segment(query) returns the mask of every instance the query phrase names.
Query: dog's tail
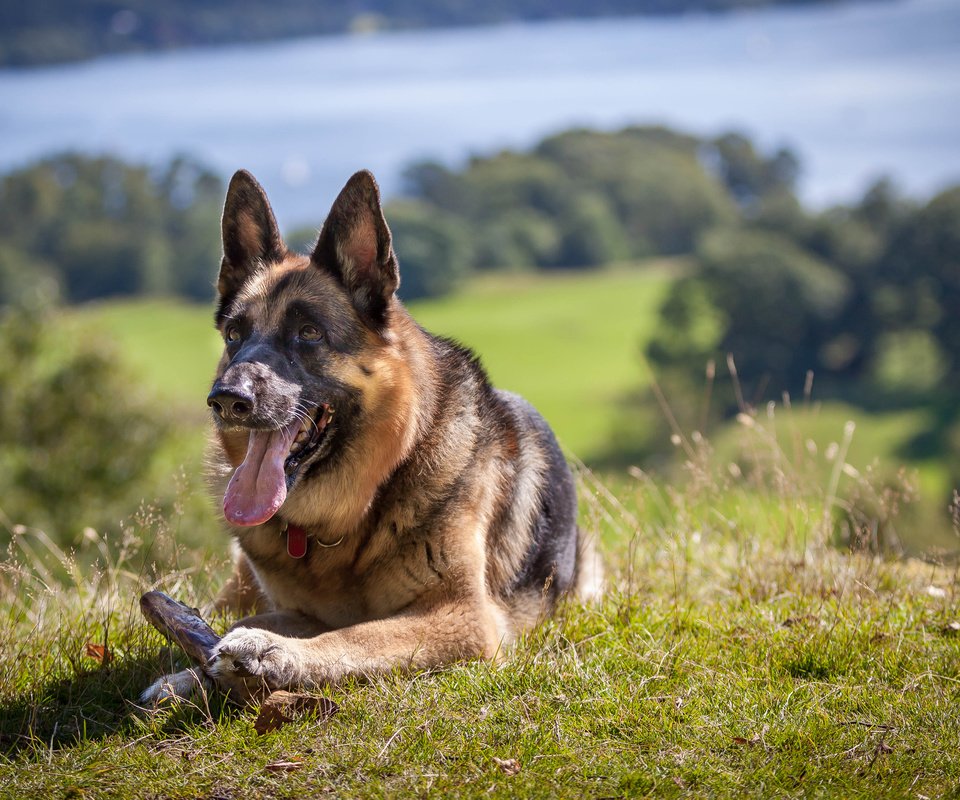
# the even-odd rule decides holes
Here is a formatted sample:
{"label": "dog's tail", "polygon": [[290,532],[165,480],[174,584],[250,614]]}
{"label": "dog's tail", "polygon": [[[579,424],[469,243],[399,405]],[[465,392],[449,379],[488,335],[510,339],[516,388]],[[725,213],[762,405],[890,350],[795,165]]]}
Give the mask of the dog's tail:
{"label": "dog's tail", "polygon": [[577,567],[574,580],[574,593],[580,601],[586,603],[600,600],[604,590],[604,567],[597,548],[594,535],[585,534],[582,528],[578,528],[577,539]]}

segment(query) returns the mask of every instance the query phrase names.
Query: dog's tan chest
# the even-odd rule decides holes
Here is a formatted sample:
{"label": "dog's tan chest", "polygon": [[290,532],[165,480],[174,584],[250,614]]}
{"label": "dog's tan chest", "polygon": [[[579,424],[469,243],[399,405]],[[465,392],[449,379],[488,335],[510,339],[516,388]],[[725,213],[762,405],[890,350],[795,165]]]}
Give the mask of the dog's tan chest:
{"label": "dog's tan chest", "polygon": [[365,539],[362,549],[349,540],[325,547],[315,534],[308,537],[306,554],[301,558],[292,558],[284,534],[279,530],[266,527],[255,533],[250,532],[240,537],[240,545],[247,557],[262,589],[276,610],[295,610],[320,620],[334,629],[396,614],[424,595],[438,588],[443,582],[443,564],[439,547],[422,540],[410,541],[398,540],[395,531],[387,528],[375,532]]}

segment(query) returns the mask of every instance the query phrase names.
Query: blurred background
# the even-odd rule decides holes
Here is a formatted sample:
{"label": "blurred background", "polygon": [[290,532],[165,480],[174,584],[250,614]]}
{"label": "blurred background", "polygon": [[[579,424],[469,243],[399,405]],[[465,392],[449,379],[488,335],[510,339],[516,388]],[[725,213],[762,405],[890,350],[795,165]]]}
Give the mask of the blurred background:
{"label": "blurred background", "polygon": [[520,0],[466,5],[448,0],[165,0],[51,0],[0,7],[0,545],[39,531],[66,549],[102,539],[122,548],[158,525],[189,552],[222,546],[217,503],[207,499],[202,480],[207,390],[221,344],[212,326],[213,285],[219,261],[219,215],[227,179],[238,168],[250,169],[265,186],[290,245],[308,249],[338,189],[356,169],[370,168],[380,180],[401,266],[403,296],[424,326],[476,348],[497,384],[525,395],[548,417],[572,460],[586,464],[605,486],[628,496],[638,474],[669,487],[690,479],[690,467],[708,456],[730,476],[749,476],[770,451],[741,435],[759,419],[778,437],[779,470],[835,489],[838,538],[930,558],[957,553],[956,489],[960,484],[960,6],[953,0]]}

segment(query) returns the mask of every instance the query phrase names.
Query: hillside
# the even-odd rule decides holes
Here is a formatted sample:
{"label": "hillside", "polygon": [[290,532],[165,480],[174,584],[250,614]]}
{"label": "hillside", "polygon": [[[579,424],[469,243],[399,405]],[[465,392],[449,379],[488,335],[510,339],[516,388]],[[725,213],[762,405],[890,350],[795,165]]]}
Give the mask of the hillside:
{"label": "hillside", "polygon": [[[474,661],[411,676],[394,674],[323,688],[340,710],[330,719],[301,718],[261,736],[253,726],[257,710],[236,708],[217,696],[158,710],[139,709],[134,698],[156,676],[186,664],[142,619],[136,602],[143,591],[159,588],[199,608],[211,599],[228,568],[227,538],[212,515],[200,528],[179,501],[162,510],[145,506],[115,530],[88,530],[69,555],[45,531],[0,520],[0,534],[11,533],[0,584],[0,797],[259,798],[317,796],[530,797],[953,797],[958,789],[957,663],[960,658],[960,597],[955,564],[888,558],[860,540],[861,550],[835,547],[853,490],[885,504],[882,533],[909,518],[910,481],[880,483],[868,460],[893,453],[916,423],[907,412],[873,417],[837,404],[820,407],[813,401],[744,412],[710,439],[685,431],[674,438],[683,466],[668,477],[632,469],[601,476],[577,466],[581,526],[601,547],[610,578],[602,601],[585,607],[571,601],[496,664]],[[501,276],[474,283],[463,294],[415,305],[414,313],[425,325],[477,347],[499,384],[526,393],[547,411],[567,445],[598,453],[607,439],[618,395],[650,381],[636,355],[655,330],[653,310],[681,265],[658,263],[583,276]],[[168,455],[198,472],[204,393],[217,348],[208,307],[126,301],[71,311],[71,329],[106,333],[123,362],[139,367],[139,387],[159,408],[172,408],[187,437]]]}
{"label": "hillside", "polygon": [[[828,546],[830,494],[789,478],[803,467],[802,459],[776,458],[757,481],[731,476],[716,459],[701,462],[691,483],[667,488],[639,474],[614,491],[581,470],[581,507],[584,530],[601,540],[610,575],[604,600],[585,608],[572,601],[497,663],[471,662],[410,676],[395,674],[323,688],[340,709],[331,719],[301,718],[262,736],[254,728],[257,708],[236,708],[217,696],[154,711],[138,708],[134,698],[155,676],[186,664],[140,617],[136,598],[157,587],[197,607],[208,601],[225,569],[225,535],[209,534],[211,553],[198,569],[168,545],[178,520],[156,517],[128,533],[123,553],[85,571],[33,532],[23,533],[0,570],[0,763],[0,797],[259,798],[323,796],[514,797],[953,797],[960,772],[956,703],[960,621],[956,569],[843,552]],[[84,540],[87,552],[108,554],[107,543],[94,532]],[[68,584],[50,579],[57,565],[71,569]]]}
{"label": "hillside", "polygon": [[[456,339],[478,351],[495,384],[525,396],[547,417],[570,456],[589,464],[632,464],[629,448],[639,426],[653,426],[670,431],[666,416],[652,409],[637,417],[625,399],[650,386],[651,374],[640,354],[656,331],[658,304],[683,268],[683,261],[655,261],[644,266],[583,274],[489,276],[472,282],[465,291],[445,298],[411,304],[412,314],[430,331]],[[172,443],[162,465],[171,473],[185,463],[197,468],[207,413],[204,401],[221,347],[207,308],[168,301],[128,301],[88,305],[74,312],[74,324],[104,332],[159,405],[174,408],[183,435]],[[884,480],[894,480],[903,464],[923,502],[911,506],[906,542],[909,551],[956,548],[942,516],[939,499],[948,493],[948,474],[941,460],[905,459],[900,451],[929,422],[923,413],[907,410],[873,414],[837,402],[822,404],[814,400],[791,411],[777,410],[778,447],[791,450],[813,447],[817,456],[806,461],[818,486],[827,486],[834,465],[825,456],[842,438],[846,421],[857,422],[849,447],[850,462]],[[744,452],[738,423],[732,421],[707,432],[720,459],[749,465],[753,456]],[[845,475],[841,489],[856,488],[856,481]],[[660,453],[660,466],[667,469],[669,452]],[[610,475],[622,476],[622,469],[604,469]]]}
{"label": "hillside", "polygon": [[[444,299],[411,304],[411,312],[429,331],[453,338],[477,350],[496,385],[524,395],[538,407],[556,429],[566,449],[589,461],[608,445],[610,415],[619,397],[646,380],[639,354],[639,343],[649,338],[658,305],[668,285],[671,266],[665,263],[643,269],[553,276],[505,276],[474,282],[468,291]],[[220,349],[220,339],[213,327],[209,308],[164,301],[132,301],[89,305],[76,312],[78,319],[104,327],[130,364],[163,401],[182,407],[188,418],[206,419],[204,400]]]}

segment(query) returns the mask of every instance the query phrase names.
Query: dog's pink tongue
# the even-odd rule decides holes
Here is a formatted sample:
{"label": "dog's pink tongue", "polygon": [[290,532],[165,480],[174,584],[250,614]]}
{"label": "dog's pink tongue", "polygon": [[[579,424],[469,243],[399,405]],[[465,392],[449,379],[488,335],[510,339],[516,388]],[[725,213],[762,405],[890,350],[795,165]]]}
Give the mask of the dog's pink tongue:
{"label": "dog's pink tongue", "polygon": [[283,503],[287,495],[284,464],[300,425],[298,420],[294,420],[290,425],[283,429],[268,431],[251,430],[244,462],[237,468],[226,489],[223,504],[224,515],[230,523],[242,526],[253,526],[267,521],[276,513]]}

